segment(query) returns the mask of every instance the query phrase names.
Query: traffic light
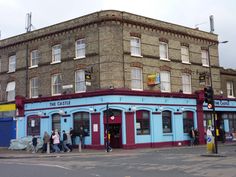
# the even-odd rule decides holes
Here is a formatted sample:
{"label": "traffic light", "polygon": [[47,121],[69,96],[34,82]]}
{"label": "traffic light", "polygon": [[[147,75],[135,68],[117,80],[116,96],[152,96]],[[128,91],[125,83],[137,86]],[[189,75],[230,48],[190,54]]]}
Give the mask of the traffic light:
{"label": "traffic light", "polygon": [[212,88],[213,87],[205,87],[204,90],[204,95],[205,99],[204,100],[207,104],[208,109],[213,109],[214,105],[214,92]]}

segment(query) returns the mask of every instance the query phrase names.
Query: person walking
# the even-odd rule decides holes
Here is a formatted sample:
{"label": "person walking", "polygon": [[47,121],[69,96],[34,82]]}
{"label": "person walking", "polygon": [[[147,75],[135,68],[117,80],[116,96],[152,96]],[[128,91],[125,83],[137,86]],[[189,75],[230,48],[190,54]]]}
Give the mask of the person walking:
{"label": "person walking", "polygon": [[195,138],[195,133],[193,127],[192,127],[189,133],[190,139],[190,146],[194,146]]}
{"label": "person walking", "polygon": [[72,142],[72,146],[76,145],[75,139],[76,141],[76,136],[75,132],[73,128],[70,128],[70,135]]}
{"label": "person walking", "polygon": [[34,134],[33,136],[32,141],[33,148],[32,153],[36,153],[37,152],[36,147],[37,149],[37,138]]}
{"label": "person walking", "polygon": [[52,135],[53,142],[53,146],[54,152],[59,153],[60,151],[59,145],[60,143],[60,137],[58,131],[54,131],[56,132]]}
{"label": "person walking", "polygon": [[50,152],[50,136],[49,135],[45,130],[43,138],[43,144],[42,153],[49,152]]}
{"label": "person walking", "polygon": [[70,152],[70,150],[67,145],[67,139],[68,141],[67,134],[66,135],[65,130],[63,130],[63,150],[67,152]]}

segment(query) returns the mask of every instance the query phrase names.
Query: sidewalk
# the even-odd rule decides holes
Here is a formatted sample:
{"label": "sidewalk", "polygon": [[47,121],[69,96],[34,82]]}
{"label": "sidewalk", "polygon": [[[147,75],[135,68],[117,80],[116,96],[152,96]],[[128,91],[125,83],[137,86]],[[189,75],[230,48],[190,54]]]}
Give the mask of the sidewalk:
{"label": "sidewalk", "polygon": [[[187,150],[186,152],[190,150],[192,151],[192,148],[194,148],[197,154],[201,155],[202,154],[206,154],[206,145],[199,145],[194,147],[186,146],[167,147],[161,148],[154,148],[134,149],[128,149],[130,150],[124,149],[113,149],[113,151],[108,153],[104,151],[106,150],[104,149],[100,150],[88,149],[84,149],[80,152],[79,153],[79,149],[75,148],[72,152],[51,153],[49,154],[45,153],[41,153],[41,151],[34,153],[24,150],[10,150],[6,148],[1,148],[0,146],[0,159],[7,159],[28,158],[41,158],[62,157],[67,157],[80,156],[99,155],[103,155],[120,154],[124,155],[132,153],[139,153],[155,151],[157,152],[164,151],[174,151],[178,150],[182,151],[183,150]],[[219,155],[222,155],[227,156],[228,153],[235,154],[236,154],[235,149],[236,151],[236,142],[232,143],[220,144],[218,144],[219,150],[220,148]],[[229,152],[228,151],[227,147],[230,147],[228,146],[232,147],[233,151]]]}

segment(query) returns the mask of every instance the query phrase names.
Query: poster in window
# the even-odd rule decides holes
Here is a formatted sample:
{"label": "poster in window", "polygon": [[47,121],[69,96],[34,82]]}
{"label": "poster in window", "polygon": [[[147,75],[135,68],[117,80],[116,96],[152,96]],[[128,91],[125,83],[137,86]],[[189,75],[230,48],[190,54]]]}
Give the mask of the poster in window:
{"label": "poster in window", "polygon": [[98,124],[94,124],[93,127],[93,132],[98,132]]}
{"label": "poster in window", "polygon": [[140,122],[137,122],[136,125],[136,129],[140,129],[141,127]]}
{"label": "poster in window", "polygon": [[35,120],[31,120],[31,127],[35,127]]}

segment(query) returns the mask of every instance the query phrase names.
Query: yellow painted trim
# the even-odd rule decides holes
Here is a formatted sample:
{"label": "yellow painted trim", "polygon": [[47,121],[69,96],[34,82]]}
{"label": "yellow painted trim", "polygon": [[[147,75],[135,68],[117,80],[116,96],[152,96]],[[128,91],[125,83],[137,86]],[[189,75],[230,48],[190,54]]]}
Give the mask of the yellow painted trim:
{"label": "yellow painted trim", "polygon": [[0,105],[0,112],[11,111],[16,110],[16,105],[14,104],[3,104],[5,105]]}

